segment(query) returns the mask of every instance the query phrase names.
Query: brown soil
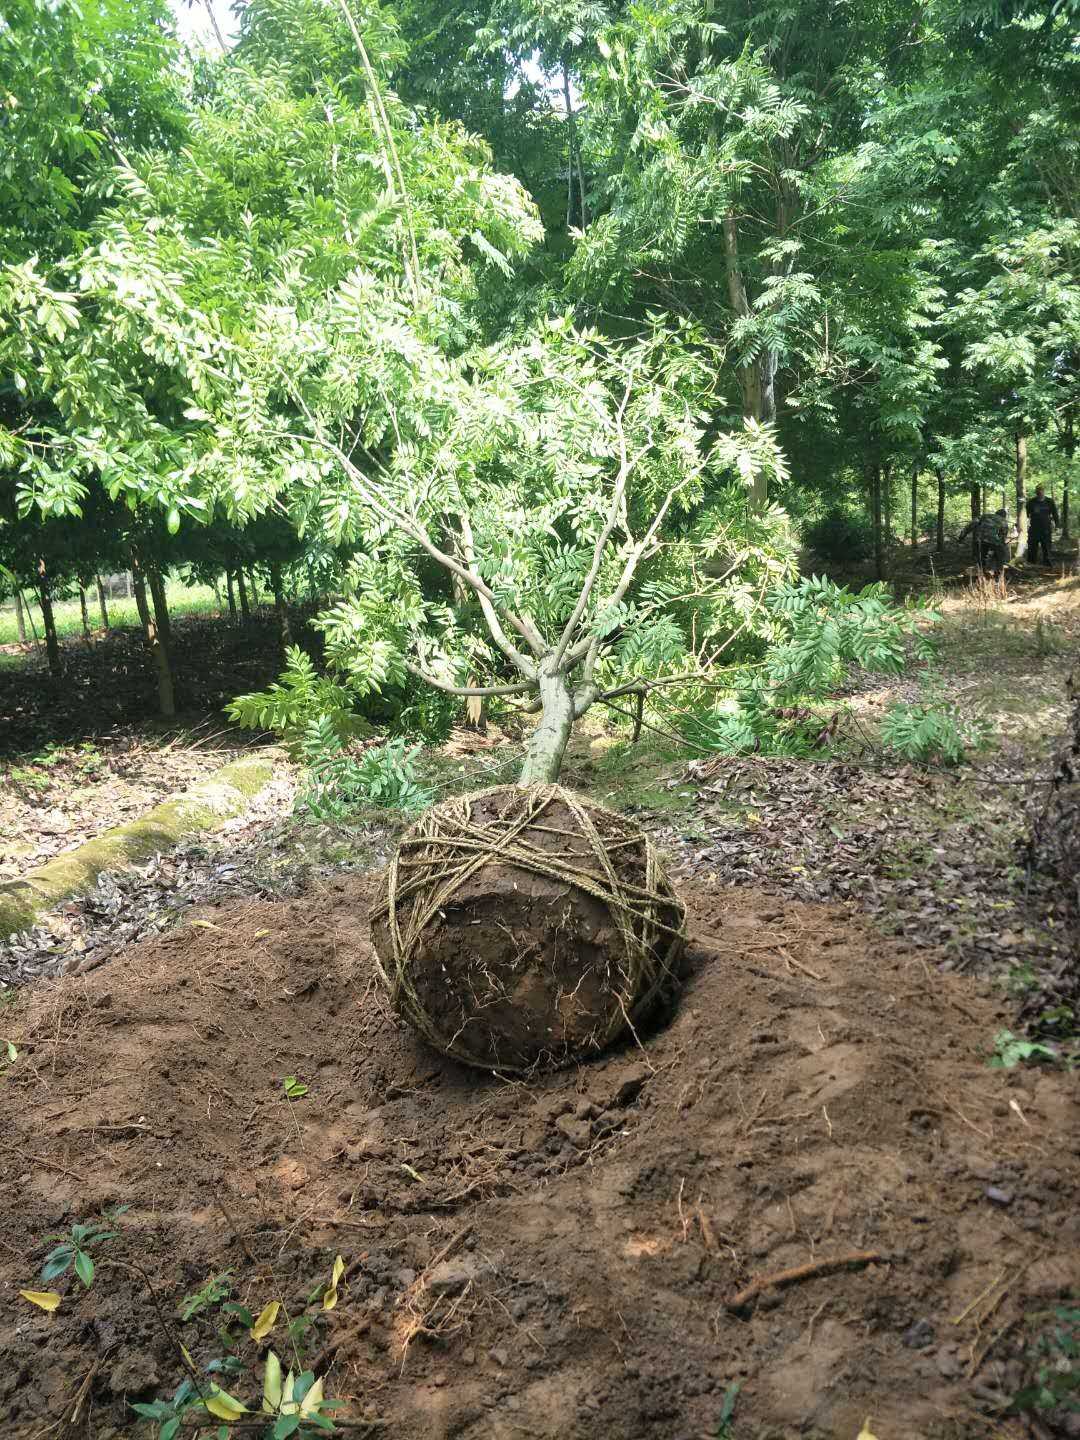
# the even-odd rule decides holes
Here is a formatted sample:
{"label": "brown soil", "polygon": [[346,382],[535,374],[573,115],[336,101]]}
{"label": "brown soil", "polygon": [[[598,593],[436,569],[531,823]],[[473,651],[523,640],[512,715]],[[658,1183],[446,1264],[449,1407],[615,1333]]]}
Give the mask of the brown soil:
{"label": "brown soil", "polygon": [[646,834],[635,822],[554,786],[534,792],[508,785],[453,799],[431,810],[403,839],[387,890],[372,911],[372,938],[392,987],[393,1006],[442,1052],[483,1068],[521,1073],[592,1057],[648,1017],[664,994],[672,991],[683,946],[683,913]]}
{"label": "brown soil", "polygon": [[[141,1277],[103,1264],[91,1292],[64,1276],[62,1307],[49,1317],[18,1298],[18,1288],[37,1288],[46,1235],[122,1202],[121,1236],[98,1254],[143,1267],[163,1314],[201,1365],[222,1354],[217,1311],[174,1325],[179,1299],[225,1268],[251,1311],[281,1296],[297,1314],[341,1252],[350,1266],[336,1310],[316,1311],[306,1350],[353,1416],[379,1414],[403,1440],[516,1440],[521,1434],[563,1440],[679,1440],[714,1432],[727,1385],[740,1381],[736,1435],[854,1437],[868,1414],[880,1439],[1022,1434],[996,1415],[1023,1378],[1025,1318],[1080,1284],[1080,1092],[1076,1075],[987,1069],[985,1049],[1003,1014],[973,983],[944,976],[835,908],[688,886],[692,974],[675,1014],[644,1041],[576,1070],[508,1084],[438,1057],[396,1024],[375,982],[365,922],[373,882],[346,876],[304,900],[226,905],[186,928],[132,947],[107,966],[27,992],[0,1020],[21,1053],[6,1071],[0,1230],[0,1411],[6,1440],[38,1435],[133,1435],[129,1401],[173,1393],[183,1369]],[[728,1303],[754,1277],[854,1253],[881,1258],[808,1274],[736,1311]],[[256,1369],[226,1385],[250,1401],[259,1394]],[[290,1106],[280,1082],[298,1075],[310,1089]],[[82,1394],[75,1429],[52,1428]],[[237,1353],[254,1363],[259,1347],[246,1339]],[[272,1343],[288,1353],[282,1324]]]}

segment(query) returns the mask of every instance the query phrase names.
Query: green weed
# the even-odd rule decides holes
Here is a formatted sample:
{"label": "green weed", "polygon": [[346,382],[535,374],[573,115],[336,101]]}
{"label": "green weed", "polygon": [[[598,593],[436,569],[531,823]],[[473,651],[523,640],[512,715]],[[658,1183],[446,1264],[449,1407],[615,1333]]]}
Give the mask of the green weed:
{"label": "green weed", "polygon": [[1030,1061],[1054,1061],[1058,1059],[1058,1052],[1052,1047],[1042,1043],[1025,1039],[1014,1034],[1011,1030],[1003,1029],[994,1036],[994,1050],[987,1064],[992,1068],[1013,1068],[1022,1063]]}
{"label": "green weed", "polygon": [[215,1276],[210,1276],[199,1290],[189,1293],[181,1302],[178,1312],[181,1321],[187,1322],[199,1314],[222,1303],[232,1293],[232,1271],[227,1271]]}
{"label": "green weed", "polygon": [[87,1290],[93,1284],[96,1266],[91,1251],[105,1242],[116,1238],[119,1232],[109,1227],[115,1224],[118,1217],[130,1207],[125,1205],[102,1213],[103,1225],[97,1222],[74,1224],[66,1234],[55,1234],[44,1237],[59,1242],[46,1256],[41,1273],[43,1281],[47,1283],[54,1281],[72,1269]]}
{"label": "green weed", "polygon": [[1055,1411],[1075,1414],[1080,1413],[1080,1310],[1074,1302],[1028,1318],[1028,1324],[1042,1320],[1051,1322],[1039,1332],[1028,1352],[1034,1362],[1031,1383],[1013,1397],[1009,1409],[1016,1413],[1025,1413]]}

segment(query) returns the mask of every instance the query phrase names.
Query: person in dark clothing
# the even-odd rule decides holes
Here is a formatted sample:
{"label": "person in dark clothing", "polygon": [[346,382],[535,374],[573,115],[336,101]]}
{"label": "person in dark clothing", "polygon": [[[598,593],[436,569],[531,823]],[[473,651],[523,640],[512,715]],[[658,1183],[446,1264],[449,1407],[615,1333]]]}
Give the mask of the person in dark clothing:
{"label": "person in dark clothing", "polygon": [[992,514],[988,513],[970,522],[958,536],[958,544],[972,534],[978,550],[976,556],[979,567],[991,576],[999,575],[1008,563],[1008,533],[1007,512],[1003,508]]}
{"label": "person in dark clothing", "polygon": [[1029,540],[1027,558],[1030,563],[1039,563],[1038,558],[1040,550],[1044,557],[1042,564],[1052,565],[1051,549],[1052,528],[1060,528],[1060,522],[1056,505],[1053,499],[1046,497],[1044,488],[1041,484],[1036,487],[1035,495],[1028,500],[1026,508],[1029,525]]}

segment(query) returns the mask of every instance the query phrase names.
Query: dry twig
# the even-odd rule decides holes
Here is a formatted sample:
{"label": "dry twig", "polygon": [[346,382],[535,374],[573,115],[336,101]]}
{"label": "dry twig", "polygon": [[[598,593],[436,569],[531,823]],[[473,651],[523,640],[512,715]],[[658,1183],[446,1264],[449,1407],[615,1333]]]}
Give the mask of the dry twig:
{"label": "dry twig", "polygon": [[726,1302],[726,1307],[732,1311],[742,1310],[761,1294],[774,1287],[784,1286],[821,1275],[825,1275],[852,1268],[859,1268],[872,1264],[884,1262],[884,1257],[879,1251],[851,1252],[841,1256],[823,1259],[758,1277]]}

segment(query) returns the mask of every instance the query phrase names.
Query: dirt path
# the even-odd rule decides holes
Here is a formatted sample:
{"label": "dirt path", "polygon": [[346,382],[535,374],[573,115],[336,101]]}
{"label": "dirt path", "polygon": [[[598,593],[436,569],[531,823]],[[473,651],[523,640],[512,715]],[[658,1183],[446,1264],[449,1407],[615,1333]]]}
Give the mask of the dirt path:
{"label": "dirt path", "polygon": [[[523,1434],[570,1440],[670,1440],[715,1433],[725,1393],[739,1383],[734,1435],[852,1437],[868,1413],[880,1439],[1022,1435],[1003,1409],[1030,1371],[1041,1314],[1080,1284],[1080,1081],[1064,1073],[989,1070],[984,1042],[1007,1013],[998,995],[948,975],[839,909],[687,883],[695,972],[673,1018],[644,1044],[531,1084],[504,1084],[439,1059],[396,1026],[375,984],[365,916],[371,882],[342,876],[291,902],[234,903],[126,950],[106,968],[27,991],[2,1016],[20,1056],[8,1069],[0,1241],[0,1320],[10,1341],[0,1383],[0,1408],[17,1440],[59,1417],[87,1380],[78,1435],[129,1435],[132,1400],[173,1393],[183,1368],[139,1277],[103,1265],[90,1293],[65,1276],[61,1308],[50,1318],[16,1297],[36,1285],[47,1234],[122,1202],[121,1237],[99,1253],[143,1266],[164,1315],[218,1273],[254,1314],[273,1298],[287,1299],[304,1360],[329,1368],[328,1390],[407,1440],[515,1440]],[[176,1329],[200,1367],[223,1355],[220,1301]],[[249,1400],[259,1392],[259,1345],[242,1336],[228,1388]],[[730,1302],[754,1278],[821,1262],[826,1266],[735,1310]],[[339,1251],[350,1267],[336,1310],[322,1311],[318,1300]],[[290,1074],[309,1088],[290,1105],[281,1084]],[[283,1323],[272,1342],[287,1353]]]}

